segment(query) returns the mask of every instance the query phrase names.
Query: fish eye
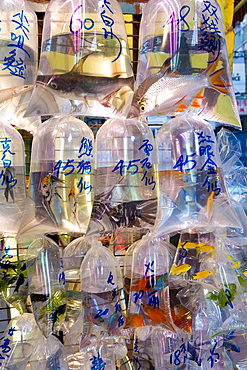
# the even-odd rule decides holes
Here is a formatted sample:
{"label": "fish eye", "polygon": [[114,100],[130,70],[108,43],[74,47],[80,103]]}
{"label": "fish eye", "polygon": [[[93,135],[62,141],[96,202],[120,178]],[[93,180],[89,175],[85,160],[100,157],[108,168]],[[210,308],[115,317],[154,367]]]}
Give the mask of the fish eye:
{"label": "fish eye", "polygon": [[51,82],[50,85],[52,89],[56,90],[58,87],[56,83],[55,82]]}
{"label": "fish eye", "polygon": [[145,104],[143,103],[142,102],[139,106],[140,109],[143,113],[145,110]]}

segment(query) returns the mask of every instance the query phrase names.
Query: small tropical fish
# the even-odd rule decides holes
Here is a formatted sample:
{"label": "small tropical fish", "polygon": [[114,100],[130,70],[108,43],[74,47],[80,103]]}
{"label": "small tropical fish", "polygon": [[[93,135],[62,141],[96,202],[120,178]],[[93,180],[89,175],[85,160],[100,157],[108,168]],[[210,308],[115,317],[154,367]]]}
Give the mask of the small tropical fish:
{"label": "small tropical fish", "polygon": [[131,285],[131,289],[137,291],[143,290],[144,291],[148,291],[151,289],[163,289],[166,285],[165,281],[166,275],[165,273],[164,275],[158,276],[145,276],[142,278],[136,281],[133,281]]}
{"label": "small tropical fish", "polygon": [[1,104],[5,101],[13,98],[19,95],[32,89],[33,89],[34,85],[24,85],[22,86],[17,86],[0,90],[0,104]]}
{"label": "small tropical fish", "polygon": [[154,307],[147,304],[143,304],[142,307],[142,308],[144,312],[152,322],[159,325],[162,324],[166,325],[171,331],[174,331],[174,328],[171,321],[169,317],[167,317],[164,311],[157,307]]}
{"label": "small tropical fish", "polygon": [[187,241],[188,242],[180,242],[178,245],[178,247],[181,247],[187,250],[190,249],[196,249],[198,254],[203,253],[215,253],[216,249],[214,246],[203,243],[195,243]]}
{"label": "small tropical fish", "polygon": [[78,61],[74,66],[71,71],[60,75],[41,75],[37,77],[37,84],[44,84],[53,90],[59,97],[75,100],[84,99],[87,104],[87,98],[91,98],[101,100],[101,105],[108,106],[113,93],[116,93],[122,86],[129,86],[133,91],[134,83],[134,77],[121,78],[119,74],[113,77],[107,77],[99,76],[95,77],[83,74],[83,65],[88,57],[93,53],[89,53]]}
{"label": "small tropical fish", "polygon": [[222,68],[216,71],[218,60],[216,60],[208,66],[208,67],[203,73],[195,75],[180,75],[175,72],[171,72],[169,67],[166,64],[162,66],[159,72],[150,76],[143,81],[138,88],[133,97],[132,106],[129,115],[136,116],[158,115],[156,114],[170,115],[175,112],[183,111],[191,105],[192,106],[199,107],[198,99],[204,98],[201,92],[204,88],[209,87],[223,94],[229,94],[227,87],[232,86],[222,79],[222,75],[226,69]]}
{"label": "small tropical fish", "polygon": [[173,264],[171,269],[171,273],[172,275],[176,275],[179,274],[184,273],[191,269],[192,266],[188,264],[183,264],[179,266],[177,266],[174,264]]}
{"label": "small tropical fish", "polygon": [[200,271],[196,273],[193,277],[193,279],[199,279],[206,278],[211,275],[214,274],[215,271],[207,270],[202,270],[204,271]]}
{"label": "small tropical fish", "polygon": [[77,208],[76,195],[75,191],[75,187],[73,186],[70,191],[68,195],[70,206],[71,211],[71,215],[76,221],[79,226],[79,224],[78,218],[76,212]]}
{"label": "small tropical fish", "polygon": [[51,208],[51,202],[54,196],[58,196],[60,199],[61,197],[57,191],[56,186],[57,182],[62,183],[65,181],[59,179],[59,178],[52,174],[49,174],[43,178],[41,182],[40,188],[42,195],[42,203],[48,214],[54,223],[57,225],[57,221],[55,216]]}
{"label": "small tropical fish", "polygon": [[171,312],[173,321],[175,325],[179,328],[188,332],[191,332],[192,328],[192,312],[188,309],[185,307],[181,305],[177,305],[175,306],[171,305]]}
{"label": "small tropical fish", "polygon": [[15,184],[16,182],[17,184],[17,180],[15,177],[15,168],[10,166],[8,168],[7,166],[4,173],[5,179],[6,188],[5,186],[4,196],[5,196],[7,202],[9,201],[9,197],[11,197],[13,201],[14,202],[15,202],[14,197],[14,193],[13,188]]}
{"label": "small tropical fish", "polygon": [[136,327],[145,326],[144,319],[143,315],[139,314],[130,314],[132,315],[128,315],[126,321],[126,325],[124,326],[129,327],[129,326]]}
{"label": "small tropical fish", "polygon": [[200,249],[200,253],[212,253],[214,254],[216,250],[216,248],[215,247],[210,245],[205,244],[201,246]]}
{"label": "small tropical fish", "polygon": [[[229,254],[227,254],[227,256],[230,260],[232,264],[232,267],[235,268],[239,268],[241,266],[241,262],[239,260],[238,262],[234,260],[234,258]],[[247,275],[244,274],[247,272],[247,271],[242,273],[246,276],[247,276]]]}

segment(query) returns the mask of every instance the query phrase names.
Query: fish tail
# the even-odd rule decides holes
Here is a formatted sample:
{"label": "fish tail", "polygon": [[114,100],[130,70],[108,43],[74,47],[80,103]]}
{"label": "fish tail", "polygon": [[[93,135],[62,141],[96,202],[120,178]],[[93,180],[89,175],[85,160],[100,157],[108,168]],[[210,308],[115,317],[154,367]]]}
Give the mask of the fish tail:
{"label": "fish tail", "polygon": [[222,79],[221,75],[224,73],[225,69],[224,68],[218,69],[220,70],[215,71],[209,75],[209,80],[211,87],[212,87],[220,92],[224,94],[228,94],[229,92],[227,88],[231,86],[232,85],[228,83]]}

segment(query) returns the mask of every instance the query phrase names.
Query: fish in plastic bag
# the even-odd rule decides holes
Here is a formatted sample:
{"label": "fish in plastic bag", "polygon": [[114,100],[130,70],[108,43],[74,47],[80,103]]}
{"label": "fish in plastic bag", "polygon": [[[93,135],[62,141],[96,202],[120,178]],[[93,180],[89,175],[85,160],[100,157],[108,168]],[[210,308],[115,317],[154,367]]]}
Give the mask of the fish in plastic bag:
{"label": "fish in plastic bag", "polygon": [[27,118],[23,118],[27,105],[30,99],[32,90],[36,79],[38,54],[38,45],[37,18],[35,13],[28,3],[28,1],[22,0],[3,0],[0,5],[1,17],[0,52],[0,99],[1,115],[5,122],[24,129],[28,131],[34,131],[39,123],[39,119]]}
{"label": "fish in plastic bag", "polygon": [[1,345],[0,348],[0,369],[2,370],[6,369],[15,370],[24,370],[40,338],[41,333],[36,323],[33,315],[29,313],[25,313],[23,314],[11,319],[3,335],[0,340]]}
{"label": "fish in plastic bag", "polygon": [[155,222],[157,202],[156,157],[153,134],[151,130],[145,122],[131,119],[110,119],[105,122],[98,132],[95,140],[96,150],[96,179],[97,187],[95,190],[94,204],[91,219],[87,233],[90,234],[122,228],[152,228]]}
{"label": "fish in plastic bag", "polygon": [[51,118],[42,124],[37,131],[33,140],[32,147],[30,177],[30,183],[27,202],[24,216],[18,234],[22,237],[38,234],[71,230],[70,232],[81,233],[85,232],[88,226],[91,214],[93,200],[93,162],[94,158],[93,145],[93,134],[90,128],[82,121],[74,117],[64,116],[66,117],[55,117]]}
{"label": "fish in plastic bag", "polygon": [[[29,292],[28,285],[27,277],[26,260],[25,255],[22,254],[20,250],[16,238],[13,236],[9,235],[5,236],[1,239],[1,246],[0,269],[0,290],[3,297],[8,305],[12,306],[18,310],[21,314],[26,312],[27,300]],[[17,250],[19,252],[16,254]]]}
{"label": "fish in plastic bag", "polygon": [[158,326],[163,326],[168,330],[176,332],[169,304],[169,298],[168,275],[170,268],[168,247],[167,243],[152,236],[152,234],[145,235],[134,249],[132,260],[132,271],[126,321],[126,327],[138,327],[148,325]]}
{"label": "fish in plastic bag", "polygon": [[240,227],[239,221],[230,200],[228,192],[225,185],[216,138],[211,124],[193,114],[186,113],[182,115],[171,119],[158,131],[155,139],[158,158],[159,198],[158,211],[156,219],[155,232],[157,235],[161,235],[190,227],[224,227]]}
{"label": "fish in plastic bag", "polygon": [[81,294],[82,294],[80,274],[80,267],[83,260],[86,254],[91,247],[90,240],[83,236],[75,239],[67,245],[63,251],[63,265],[65,276],[65,284],[67,299],[67,307],[66,316],[64,321],[62,325],[62,329],[64,334],[70,332],[70,328],[76,324],[80,315],[82,315],[82,299]]}
{"label": "fish in plastic bag", "polygon": [[38,342],[35,347],[29,360],[27,368],[24,370],[38,370],[36,369],[43,370],[69,370],[67,363],[65,360],[65,349],[62,343],[54,336],[52,335],[47,338],[43,336],[40,339],[40,335]]}
{"label": "fish in plastic bag", "polygon": [[[209,231],[199,232],[191,230],[187,232],[184,230],[181,234],[175,258],[169,274],[169,280],[171,303],[171,308],[174,322],[179,328],[185,332],[193,332],[197,326],[199,315],[204,315],[204,339],[212,338],[218,335],[225,335],[231,331],[246,330],[246,318],[247,310],[242,288],[238,281],[237,276],[227,255],[227,251],[223,240],[221,236]],[[178,314],[180,311],[186,313],[182,321],[178,322]],[[202,325],[200,331],[202,337]]]}
{"label": "fish in plastic bag", "polygon": [[241,128],[240,120],[233,88],[225,40],[225,36],[220,7],[215,0],[191,1],[180,0],[174,4],[172,0],[152,0],[144,7],[140,29],[139,57],[135,90],[129,116],[154,116],[158,115],[173,116],[187,110],[194,110],[205,119],[229,125],[237,128]]}
{"label": "fish in plastic bag", "polygon": [[68,1],[60,0],[51,0],[47,8],[44,20],[41,55],[38,74],[34,91],[27,109],[25,116],[50,115],[57,113],[66,113],[81,114],[89,116],[101,116],[105,117],[126,116],[132,99],[134,83],[133,71],[131,65],[124,20],[120,6],[116,0],[111,0],[106,2],[95,0]]}
{"label": "fish in plastic bag", "polygon": [[81,348],[90,336],[116,335],[120,333],[124,327],[126,311],[122,274],[118,262],[111,252],[106,248],[96,239],[92,239],[92,246],[87,253],[81,265],[81,280],[82,294],[83,316],[83,326]]}
{"label": "fish in plastic bag", "polygon": [[0,230],[1,233],[16,234],[18,231],[24,211],[26,198],[25,158],[25,153],[24,142],[19,132],[10,125],[3,122],[1,117],[0,126],[0,202],[1,207],[0,216],[1,223]]}
{"label": "fish in plastic bag", "polygon": [[44,236],[41,238],[35,239],[28,248],[27,253],[27,269],[29,290],[32,308],[37,324],[46,337],[47,337],[55,331],[59,329],[66,316],[66,301],[65,278],[62,266],[63,266],[58,245],[51,239]]}

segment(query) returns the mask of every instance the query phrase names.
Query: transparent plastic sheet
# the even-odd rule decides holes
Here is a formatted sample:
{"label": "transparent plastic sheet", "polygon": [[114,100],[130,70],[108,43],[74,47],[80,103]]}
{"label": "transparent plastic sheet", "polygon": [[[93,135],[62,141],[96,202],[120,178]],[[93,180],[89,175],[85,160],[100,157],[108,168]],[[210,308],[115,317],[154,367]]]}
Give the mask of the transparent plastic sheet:
{"label": "transparent plastic sheet", "polygon": [[109,335],[121,335],[125,324],[126,307],[123,286],[123,277],[118,263],[112,252],[105,248],[96,238],[92,240],[92,246],[87,253],[81,265],[81,278],[82,294],[83,316],[83,322],[81,348],[85,347],[91,338],[98,338]]}
{"label": "transparent plastic sheet", "polygon": [[41,333],[37,326],[33,315],[29,313],[25,313],[12,319],[9,323],[3,335],[0,340],[1,343],[0,352],[1,357],[0,362],[0,370],[11,369],[15,369],[24,370],[36,346]]}
{"label": "transparent plastic sheet", "polygon": [[[169,282],[171,302],[171,307],[175,324],[177,325],[180,313],[180,323],[179,327],[183,332],[191,334],[190,341],[203,364],[210,364],[209,353],[219,353],[218,360],[224,364],[224,357],[227,353],[236,365],[246,360],[246,321],[247,309],[243,290],[240,285],[224,242],[224,234],[216,234],[212,231],[197,231],[189,230],[181,233],[176,255],[169,276]],[[191,313],[186,317],[182,314],[186,311]],[[213,355],[212,359],[217,359]]]}
{"label": "transparent plastic sheet", "polygon": [[144,369],[144,370],[148,370],[154,368],[154,362],[155,364],[154,356],[151,339],[152,331],[152,326],[143,326],[145,327],[140,327],[135,329],[134,335],[133,346],[133,353],[132,364],[133,370]]}
{"label": "transparent plastic sheet", "polygon": [[0,233],[17,234],[24,212],[26,197],[25,159],[25,154],[24,141],[18,131],[8,124],[4,123],[1,115],[0,128],[0,210]]}
{"label": "transparent plastic sheet", "polygon": [[162,127],[158,132],[155,140],[158,158],[159,198],[158,211],[154,231],[156,235],[163,235],[171,233],[191,227],[205,228],[206,227],[241,227],[225,185],[216,139],[211,124],[193,114],[186,113],[182,115],[171,119],[166,123]]}
{"label": "transparent plastic sheet", "polygon": [[31,93],[35,82],[37,70],[38,48],[38,40],[37,19],[36,15],[26,0],[3,0],[0,5],[1,19],[0,44],[0,101],[1,115],[5,122],[24,129],[28,131],[34,132],[40,121],[39,118],[23,118],[24,113],[31,96]]}
{"label": "transparent plastic sheet", "polygon": [[34,314],[37,324],[45,336],[47,337],[60,328],[60,327],[66,316],[66,301],[65,278],[63,268],[63,263],[60,254],[59,246],[51,239],[44,236],[45,237],[36,239],[32,242],[27,251],[27,270],[29,291],[33,314]]}
{"label": "transparent plastic sheet", "polygon": [[82,315],[82,292],[80,274],[80,270],[81,264],[86,254],[91,247],[90,240],[83,236],[75,239],[64,248],[63,253],[63,265],[65,276],[65,284],[67,300],[67,307],[66,316],[64,321],[62,325],[63,334],[68,334],[68,338],[70,335],[70,328],[76,325],[77,326],[80,320],[79,316]]}
{"label": "transparent plastic sheet", "polygon": [[171,0],[151,0],[144,6],[140,28],[139,55],[138,66],[135,89],[130,115],[157,116],[155,115],[173,116],[188,109],[195,111],[205,119],[236,127],[241,128],[228,60],[221,10],[216,1],[212,0],[208,1],[194,0],[187,1],[181,0],[175,2]]}
{"label": "transparent plastic sheet", "polygon": [[106,2],[95,0],[68,1],[60,0],[51,0],[45,14],[42,41],[41,54],[38,74],[35,87],[28,107],[25,116],[50,115],[61,113],[77,114],[89,116],[105,117],[126,116],[130,106],[133,93],[134,79],[129,54],[125,24],[120,6],[116,0],[111,0]]}
{"label": "transparent plastic sheet", "polygon": [[97,133],[95,141],[96,165],[96,179],[97,187],[95,190],[95,195],[92,215],[87,234],[100,233],[100,232],[123,228],[152,228],[155,221],[157,206],[157,190],[156,167],[157,160],[153,134],[146,122],[130,119],[110,119],[105,122]]}
{"label": "transparent plastic sheet", "polygon": [[25,211],[18,234],[20,238],[31,238],[35,235],[46,233],[65,232],[69,231],[75,233],[85,233],[90,219],[93,201],[93,182],[94,140],[92,131],[83,121],[71,116],[53,117],[43,123],[37,131],[34,137],[32,145],[30,176],[30,182]]}
{"label": "transparent plastic sheet", "polygon": [[247,169],[243,164],[240,159],[242,155],[241,143],[234,134],[225,128],[221,128],[217,135],[217,140],[219,148],[219,152],[222,164],[222,168],[224,175],[225,181],[230,197],[241,204],[245,209],[247,206]]}
{"label": "transparent plastic sheet", "polygon": [[129,292],[129,298],[126,321],[126,327],[132,327],[132,328],[148,326],[162,326],[172,332],[177,332],[172,317],[169,301],[168,275],[171,266],[169,252],[170,248],[168,243],[160,239],[154,237],[152,233],[143,237],[140,243],[134,248],[132,260],[132,271]]}

